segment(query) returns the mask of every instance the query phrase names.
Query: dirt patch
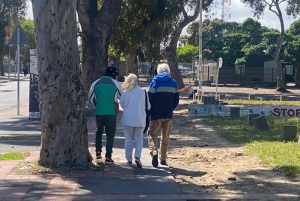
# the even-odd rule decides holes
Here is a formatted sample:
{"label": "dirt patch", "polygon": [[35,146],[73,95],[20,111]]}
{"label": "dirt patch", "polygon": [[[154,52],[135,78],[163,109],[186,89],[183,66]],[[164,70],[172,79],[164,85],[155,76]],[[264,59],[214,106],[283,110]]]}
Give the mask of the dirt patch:
{"label": "dirt patch", "polygon": [[172,172],[182,191],[189,194],[208,194],[212,195],[225,194],[268,194],[289,193],[299,195],[300,178],[287,178],[281,172],[274,170],[269,166],[263,165],[258,157],[245,155],[247,149],[241,146],[236,145],[229,142],[224,139],[210,127],[203,124],[200,119],[188,117],[187,112],[187,105],[193,101],[187,100],[181,101],[174,114],[173,125],[173,133],[171,137],[168,160]]}

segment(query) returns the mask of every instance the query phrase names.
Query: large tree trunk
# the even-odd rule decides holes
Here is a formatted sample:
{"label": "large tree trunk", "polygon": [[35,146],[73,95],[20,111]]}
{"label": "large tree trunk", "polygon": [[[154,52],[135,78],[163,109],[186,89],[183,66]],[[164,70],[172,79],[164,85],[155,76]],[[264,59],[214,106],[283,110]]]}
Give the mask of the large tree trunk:
{"label": "large tree trunk", "polygon": [[279,91],[286,91],[285,75],[285,70],[282,66],[281,62],[280,62],[279,58],[274,58],[275,62],[277,66],[277,86],[276,90]]}
{"label": "large tree trunk", "polygon": [[[295,87],[299,88],[300,86],[300,73],[296,73],[296,75],[295,79],[296,83]],[[300,62],[296,62],[294,63],[295,69],[296,72],[300,72]]]}
{"label": "large tree trunk", "polygon": [[5,75],[4,71],[3,58],[4,57],[0,56],[0,68],[1,76],[4,76]]}
{"label": "large tree trunk", "polygon": [[[181,74],[178,68],[177,51],[177,44],[180,37],[182,31],[185,26],[192,22],[198,17],[200,10],[200,4],[198,4],[193,15],[190,16],[186,13],[185,8],[183,3],[182,2],[181,7],[184,18],[176,25],[172,34],[171,33],[171,38],[169,46],[166,49],[166,55],[167,61],[171,71],[171,76],[176,80],[179,89],[185,87],[182,78]],[[211,0],[208,0],[210,1],[204,3],[204,8],[211,4]]]}
{"label": "large tree trunk", "polygon": [[[0,30],[0,75],[3,76],[5,75],[4,70],[3,62],[4,52],[4,45],[5,47],[4,42],[5,34],[5,30],[3,29],[4,30]],[[0,25],[0,27],[4,27],[4,25]]]}
{"label": "large tree trunk", "polygon": [[177,50],[176,46],[175,48],[170,46],[166,48],[166,55],[167,61],[171,71],[171,75],[176,81],[178,85],[179,90],[180,89],[185,87],[183,81],[182,76],[178,68],[178,63],[176,50]]}
{"label": "large tree trunk", "polygon": [[111,36],[121,8],[121,0],[104,0],[103,4],[100,10],[98,10],[98,0],[78,0],[78,11],[79,21],[81,25],[82,29],[82,47],[83,51],[82,56],[82,75],[86,94],[86,96],[92,83],[93,82],[101,77],[104,71],[108,66],[108,48]]}
{"label": "large tree trunk", "polygon": [[275,6],[277,10],[277,17],[279,18],[281,29],[280,36],[278,40],[277,47],[273,55],[272,56],[274,59],[276,63],[277,67],[277,88],[276,90],[279,91],[286,91],[285,75],[285,71],[283,71],[283,68],[279,58],[280,53],[284,37],[285,33],[284,27],[284,23],[281,10],[278,1],[277,3],[276,1]]}
{"label": "large tree trunk", "polygon": [[139,46],[140,45],[136,45],[132,47],[131,50],[126,53],[126,75],[129,75],[127,74],[132,73],[138,76],[138,72],[137,59],[137,53]]}
{"label": "large tree trunk", "polygon": [[87,128],[85,114],[85,96],[79,68],[79,56],[76,32],[77,27],[76,18],[76,11],[77,1],[50,1],[32,0],[36,36],[37,40],[38,63],[39,77],[39,105],[41,116],[41,147],[39,164],[44,165],[49,165],[52,167],[57,167],[63,165],[81,165],[92,160],[88,148],[88,143]]}

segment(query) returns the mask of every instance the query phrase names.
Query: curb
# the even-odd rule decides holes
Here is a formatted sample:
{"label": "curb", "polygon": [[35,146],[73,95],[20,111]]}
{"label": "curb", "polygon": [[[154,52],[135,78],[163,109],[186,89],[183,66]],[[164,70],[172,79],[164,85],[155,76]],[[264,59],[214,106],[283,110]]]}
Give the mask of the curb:
{"label": "curb", "polygon": [[10,80],[0,80],[0,83],[5,83],[10,82]]}

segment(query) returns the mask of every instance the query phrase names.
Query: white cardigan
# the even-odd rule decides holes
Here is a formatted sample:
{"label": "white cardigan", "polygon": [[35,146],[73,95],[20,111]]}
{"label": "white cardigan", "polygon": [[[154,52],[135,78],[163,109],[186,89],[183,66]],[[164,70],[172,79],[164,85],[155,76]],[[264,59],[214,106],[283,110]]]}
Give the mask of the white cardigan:
{"label": "white cardigan", "polygon": [[[123,125],[135,127],[145,127],[146,122],[145,103],[145,92],[141,87],[137,86],[129,92],[125,90],[121,97],[120,102],[120,104],[123,109],[123,114],[121,120],[121,122]],[[148,93],[147,96],[148,110],[149,110],[151,106],[148,97]]]}

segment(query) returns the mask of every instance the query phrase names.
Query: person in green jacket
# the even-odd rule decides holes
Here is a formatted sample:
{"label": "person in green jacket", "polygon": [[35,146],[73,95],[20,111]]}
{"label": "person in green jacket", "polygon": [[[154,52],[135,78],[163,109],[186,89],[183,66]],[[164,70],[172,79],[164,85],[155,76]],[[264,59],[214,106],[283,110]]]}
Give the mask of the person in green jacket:
{"label": "person in green jacket", "polygon": [[120,82],[116,81],[118,73],[115,67],[108,67],[105,71],[104,75],[99,79],[94,82],[91,86],[88,96],[88,100],[91,106],[95,108],[96,124],[97,129],[95,134],[95,138],[96,158],[99,159],[101,158],[102,146],[102,135],[105,128],[106,138],[106,145],[105,164],[110,164],[115,162],[112,158],[112,152],[116,130],[116,118],[119,111],[119,105],[118,100],[121,97],[123,90]]}

